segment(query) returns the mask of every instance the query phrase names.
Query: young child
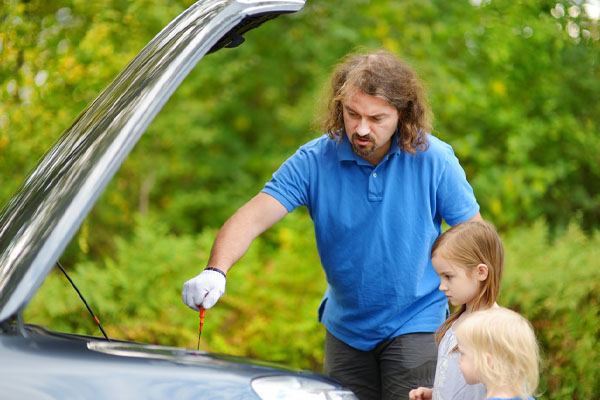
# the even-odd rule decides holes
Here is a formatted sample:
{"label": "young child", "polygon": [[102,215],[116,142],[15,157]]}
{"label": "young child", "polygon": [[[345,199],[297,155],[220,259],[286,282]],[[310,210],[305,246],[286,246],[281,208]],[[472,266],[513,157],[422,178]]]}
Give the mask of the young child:
{"label": "young child", "polygon": [[453,306],[461,306],[442,325],[436,334],[438,345],[438,356],[433,388],[421,387],[411,390],[409,394],[410,400],[450,400],[454,399],[469,400],[479,400],[485,398],[486,392],[484,384],[467,385],[461,372],[458,362],[458,354],[455,350],[457,343],[454,330],[468,314],[474,311],[497,307],[496,300],[498,296],[504,264],[504,252],[501,240],[492,224],[481,221],[469,221],[454,226],[442,233],[434,243],[432,249],[432,264],[441,281],[439,289],[444,292]]}
{"label": "young child", "polygon": [[475,312],[467,318],[454,330],[458,341],[459,358],[458,362],[467,383],[472,384],[479,382],[483,383],[487,390],[487,399],[502,400],[500,399],[516,400],[533,399],[532,395],[537,387],[539,379],[539,347],[532,327],[529,321],[514,311],[502,307],[498,307],[483,311]]}

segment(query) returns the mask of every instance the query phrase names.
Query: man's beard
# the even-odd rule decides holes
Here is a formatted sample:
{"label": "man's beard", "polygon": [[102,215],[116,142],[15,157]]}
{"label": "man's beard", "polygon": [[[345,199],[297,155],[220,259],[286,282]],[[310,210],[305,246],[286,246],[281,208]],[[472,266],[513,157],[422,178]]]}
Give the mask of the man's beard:
{"label": "man's beard", "polygon": [[[371,135],[361,136],[356,133],[354,133],[350,142],[353,152],[357,155],[363,157],[367,157],[374,153],[376,149],[375,141]],[[355,139],[369,140],[372,145],[368,147],[364,146],[358,147],[360,146],[355,145]]]}

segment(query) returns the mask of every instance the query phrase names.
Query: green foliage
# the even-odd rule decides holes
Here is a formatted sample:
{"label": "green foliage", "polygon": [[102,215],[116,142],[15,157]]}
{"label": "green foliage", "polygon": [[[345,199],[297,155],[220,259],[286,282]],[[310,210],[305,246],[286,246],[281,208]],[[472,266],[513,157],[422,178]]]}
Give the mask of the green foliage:
{"label": "green foliage", "polygon": [[[109,336],[164,344],[171,343],[181,343],[179,335],[181,330],[179,313],[182,305],[180,294],[182,282],[187,275],[188,265],[197,265],[207,254],[202,250],[210,245],[207,235],[196,237],[177,237],[169,233],[165,225],[158,220],[137,218],[138,225],[131,240],[116,239],[115,257],[105,259],[101,262],[84,261],[75,266],[64,265],[75,283],[98,315]],[[70,286],[60,271],[54,270],[42,287],[42,291],[34,300],[33,306],[28,308],[34,318],[41,316],[55,322],[50,325],[56,330],[99,334],[93,322],[73,289],[66,291]]]}
{"label": "green foliage", "polygon": [[[207,311],[201,346],[202,350],[255,357],[319,370],[322,361],[324,330],[317,320],[317,308],[325,288],[325,280],[315,248],[310,219],[304,213],[298,212],[256,241],[247,255],[229,274],[226,294],[215,308]],[[181,288],[184,281],[199,273],[210,249],[215,232],[207,231],[194,237],[186,235],[176,236],[169,234],[166,226],[157,219],[138,217],[135,233],[128,241],[117,238],[115,256],[98,263],[86,261],[66,269],[100,320],[109,337],[190,348],[197,346],[198,315],[186,307],[181,300]],[[48,278],[26,311],[26,320],[43,324],[56,330],[101,336],[81,301],[58,268]]]}
{"label": "green foliage", "polygon": [[543,349],[544,364],[541,377],[542,398],[553,399],[594,399],[600,391],[600,354],[597,350],[600,333],[600,282],[598,278],[598,261],[600,257],[600,233],[588,238],[575,224],[570,225],[567,231],[549,244],[547,240],[549,233],[546,224],[537,223],[531,228],[514,230],[505,241],[507,257],[505,274],[499,303],[522,313],[533,323]]}
{"label": "green foliage", "polygon": [[[233,50],[225,49],[206,57],[188,77],[149,128],[87,220],[88,230],[96,234],[77,239],[84,247],[71,245],[68,256],[84,249],[84,257],[104,257],[112,252],[114,231],[128,236],[136,213],[161,212],[172,232],[194,234],[208,226],[216,228],[236,209],[259,190],[272,173],[299,145],[320,133],[311,123],[322,98],[322,86],[334,62],[355,48],[385,48],[396,52],[414,65],[427,85],[436,119],[436,134],[453,145],[481,202],[483,214],[503,229],[544,217],[552,228],[563,228],[575,216],[588,232],[600,224],[600,137],[596,115],[600,114],[599,23],[586,17],[579,6],[566,2],[482,2],[479,7],[465,1],[430,0],[415,6],[413,2],[346,0],[342,8],[335,2],[309,2],[301,13],[282,16],[246,34],[246,43]],[[160,1],[139,0],[93,3],[80,0],[7,2],[1,17],[0,112],[0,164],[4,184],[0,186],[0,202],[5,202],[35,162],[84,107],[166,23],[192,2],[183,0]]]}
{"label": "green foliage", "polygon": [[[253,357],[318,370],[322,369],[324,329],[317,321],[317,309],[326,285],[315,247],[311,221],[305,213],[298,210],[254,242],[250,250],[229,273],[226,293],[215,307],[207,311],[201,345],[202,350]],[[600,283],[597,278],[597,261],[600,256],[600,236],[586,237],[576,224],[550,243],[547,224],[539,222],[529,228],[521,228],[504,237],[507,259],[499,303],[520,312],[534,324],[543,350],[543,365],[540,385],[541,399],[593,398],[600,388],[600,355],[596,350],[600,329]],[[179,293],[183,282],[200,271],[216,232],[209,230],[195,237],[169,234],[166,226],[156,219],[139,217],[132,240],[118,239],[116,254],[100,263],[84,262],[69,269],[71,276],[101,320],[109,337],[191,348],[197,345],[198,316],[182,304]],[[101,336],[79,298],[59,271],[54,271],[26,311],[25,320],[42,324],[57,330]]]}

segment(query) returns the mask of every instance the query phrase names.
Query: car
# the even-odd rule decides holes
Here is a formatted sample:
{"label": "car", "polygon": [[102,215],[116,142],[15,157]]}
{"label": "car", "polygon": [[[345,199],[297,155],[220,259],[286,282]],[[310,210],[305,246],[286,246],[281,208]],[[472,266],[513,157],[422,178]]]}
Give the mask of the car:
{"label": "car", "polygon": [[79,116],[41,160],[0,213],[0,393],[0,397],[14,399],[103,399],[107,398],[244,399],[357,399],[353,393],[334,379],[315,372],[257,360],[185,349],[55,331],[23,321],[23,312],[61,256],[97,200],[152,120],[186,76],[205,55],[225,47],[236,47],[242,43],[244,33],[279,15],[303,10],[305,0],[199,0],[160,31]]}

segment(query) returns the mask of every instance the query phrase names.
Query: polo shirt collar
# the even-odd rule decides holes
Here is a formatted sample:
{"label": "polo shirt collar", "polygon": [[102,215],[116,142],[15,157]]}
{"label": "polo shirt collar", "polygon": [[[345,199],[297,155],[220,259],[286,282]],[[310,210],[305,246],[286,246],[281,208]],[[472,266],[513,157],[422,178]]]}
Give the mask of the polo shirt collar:
{"label": "polo shirt collar", "polygon": [[[355,154],[352,149],[346,133],[342,133],[340,140],[337,141],[336,147],[338,158],[340,162],[345,161],[354,161],[360,165],[367,165],[372,166],[372,164]],[[397,129],[391,139],[392,140],[392,144],[386,155],[382,160],[382,162],[386,160],[393,154],[400,154],[401,150],[398,144],[398,132]]]}

